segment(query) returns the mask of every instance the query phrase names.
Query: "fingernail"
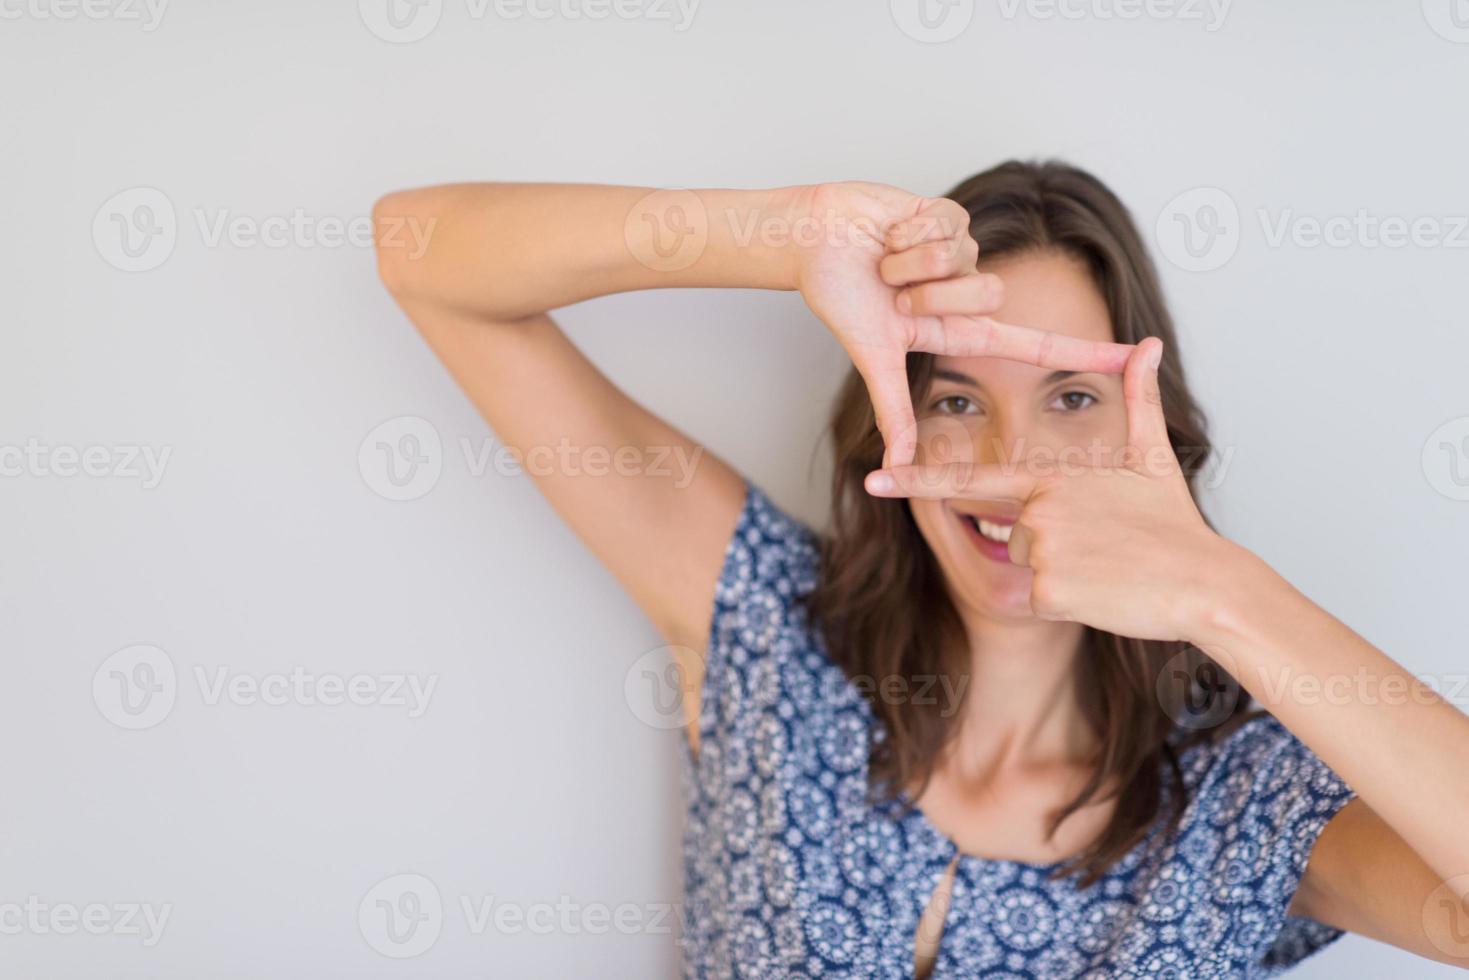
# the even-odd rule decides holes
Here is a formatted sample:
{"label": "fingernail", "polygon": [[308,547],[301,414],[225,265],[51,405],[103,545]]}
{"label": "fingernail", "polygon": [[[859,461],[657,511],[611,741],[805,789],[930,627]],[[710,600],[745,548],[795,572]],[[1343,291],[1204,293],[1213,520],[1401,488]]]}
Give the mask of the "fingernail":
{"label": "fingernail", "polygon": [[896,485],[891,475],[883,472],[875,472],[868,475],[865,480],[866,489],[871,493],[878,494],[891,492]]}
{"label": "fingernail", "polygon": [[912,302],[911,297],[907,291],[903,291],[898,294],[896,301],[896,305],[900,312],[907,313],[912,313]]}
{"label": "fingernail", "polygon": [[1148,360],[1149,366],[1154,369],[1158,369],[1163,352],[1163,344],[1160,342],[1153,345]]}

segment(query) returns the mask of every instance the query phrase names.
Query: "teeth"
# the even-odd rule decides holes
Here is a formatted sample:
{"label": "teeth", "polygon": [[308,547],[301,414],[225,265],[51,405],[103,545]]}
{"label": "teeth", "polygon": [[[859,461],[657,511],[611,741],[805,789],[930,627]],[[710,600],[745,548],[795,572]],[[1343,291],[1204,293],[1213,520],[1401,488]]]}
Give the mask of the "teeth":
{"label": "teeth", "polygon": [[1007,544],[1012,534],[1013,525],[998,525],[982,519],[977,519],[977,526],[983,536],[991,540]]}

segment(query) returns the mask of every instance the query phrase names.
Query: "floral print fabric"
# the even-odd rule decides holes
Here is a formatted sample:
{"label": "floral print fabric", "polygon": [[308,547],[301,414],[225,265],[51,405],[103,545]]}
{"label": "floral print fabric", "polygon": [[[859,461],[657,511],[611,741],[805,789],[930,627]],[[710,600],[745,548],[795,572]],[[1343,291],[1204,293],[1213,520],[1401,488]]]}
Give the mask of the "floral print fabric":
{"label": "floral print fabric", "polygon": [[[819,631],[795,600],[813,588],[819,571],[816,536],[747,481],[745,503],[724,558],[716,594],[700,712],[699,753],[685,753],[685,975],[698,978],[912,977],[917,922],[957,848],[915,808],[872,800],[868,787],[868,747],[876,723],[862,694],[829,658]],[[1355,794],[1280,723],[1266,715],[1246,723],[1217,743],[1190,747],[1180,756],[1189,802],[1181,824],[1163,839],[1159,829],[1086,891],[1078,888],[1077,876],[1049,879],[1051,867],[961,854],[933,978],[1266,977],[1277,973],[1342,935],[1337,929],[1285,913],[1321,828]]]}

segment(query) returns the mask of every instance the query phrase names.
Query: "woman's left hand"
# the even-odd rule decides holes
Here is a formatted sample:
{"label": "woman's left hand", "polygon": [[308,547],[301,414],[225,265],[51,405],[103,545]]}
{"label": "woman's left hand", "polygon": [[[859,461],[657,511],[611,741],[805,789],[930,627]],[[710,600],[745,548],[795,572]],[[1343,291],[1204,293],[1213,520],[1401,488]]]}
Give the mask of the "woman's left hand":
{"label": "woman's left hand", "polygon": [[1136,345],[1125,367],[1123,383],[1129,430],[1127,446],[1110,465],[1068,465],[1064,472],[1037,473],[1034,467],[960,463],[893,467],[868,474],[865,487],[875,496],[1019,501],[1023,505],[1009,541],[1010,561],[1032,568],[1031,606],[1038,618],[1079,622],[1110,633],[1142,639],[1195,641],[1207,621],[1209,585],[1238,549],[1210,529],[1201,516],[1169,440],[1156,376],[1163,343],[1151,337]]}

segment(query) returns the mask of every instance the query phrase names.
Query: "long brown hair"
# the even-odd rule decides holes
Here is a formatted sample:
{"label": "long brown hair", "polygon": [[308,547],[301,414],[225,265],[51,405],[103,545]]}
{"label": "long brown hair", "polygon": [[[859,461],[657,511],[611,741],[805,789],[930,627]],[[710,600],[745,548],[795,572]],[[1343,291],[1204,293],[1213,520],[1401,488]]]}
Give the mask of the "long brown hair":
{"label": "long brown hair", "polygon": [[[833,657],[850,677],[912,679],[962,675],[968,669],[965,631],[948,592],[942,571],[912,517],[907,500],[874,498],[863,489],[864,476],[881,465],[884,447],[865,384],[853,369],[839,393],[829,425],[835,453],[831,530],[823,540],[820,584],[807,598]],[[1054,250],[1084,261],[1107,304],[1116,341],[1131,344],[1153,335],[1165,343],[1158,379],[1169,436],[1192,490],[1212,451],[1203,414],[1186,386],[1173,327],[1152,262],[1125,207],[1097,178],[1068,164],[1009,162],[965,180],[946,195],[969,210],[972,234],[985,258]],[[1070,815],[1115,786],[1116,806],[1107,826],[1095,841],[1056,873],[1084,870],[1082,885],[1088,885],[1148,836],[1167,800],[1169,826],[1175,825],[1186,802],[1172,734],[1180,732],[1174,700],[1200,696],[1194,671],[1209,659],[1182,644],[1136,640],[1086,628],[1079,663],[1083,715],[1100,742],[1094,773],[1080,793],[1054,815],[1048,836]],[[872,744],[871,773],[874,791],[889,798],[928,783],[940,752],[954,734],[956,713],[930,699],[874,697],[868,697],[883,732]],[[1203,698],[1235,698],[1213,706],[1216,736],[1243,721],[1248,702],[1235,688],[1203,690]],[[909,354],[908,373],[915,406],[925,397],[934,371],[932,355]],[[1160,698],[1159,678],[1181,656],[1189,669],[1169,672],[1172,695]]]}

